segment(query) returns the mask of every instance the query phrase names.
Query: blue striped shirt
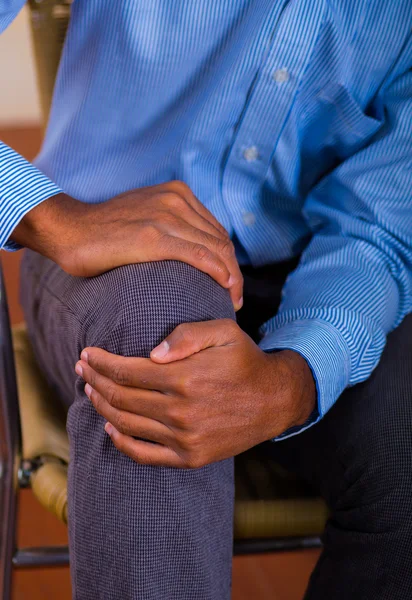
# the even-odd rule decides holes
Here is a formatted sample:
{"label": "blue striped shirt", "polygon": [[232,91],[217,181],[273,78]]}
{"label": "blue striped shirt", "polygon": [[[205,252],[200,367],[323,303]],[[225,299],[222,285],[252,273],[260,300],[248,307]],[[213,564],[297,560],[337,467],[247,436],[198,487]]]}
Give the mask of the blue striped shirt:
{"label": "blue striped shirt", "polygon": [[[61,189],[83,202],[101,202],[129,189],[176,179],[185,181],[235,238],[240,262],[262,265],[302,254],[298,268],[287,279],[279,312],[264,326],[261,346],[264,350],[290,348],[304,355],[314,373],[318,394],[318,411],[307,426],[323,416],[346,387],[366,379],[379,361],[387,335],[411,309],[412,265],[412,139],[412,5],[410,0],[150,0],[75,0],[60,67],[45,141],[33,167],[5,145],[0,145],[0,245],[9,250],[17,247],[7,238],[26,212]],[[23,0],[0,0],[0,29],[6,28],[23,4]]]}

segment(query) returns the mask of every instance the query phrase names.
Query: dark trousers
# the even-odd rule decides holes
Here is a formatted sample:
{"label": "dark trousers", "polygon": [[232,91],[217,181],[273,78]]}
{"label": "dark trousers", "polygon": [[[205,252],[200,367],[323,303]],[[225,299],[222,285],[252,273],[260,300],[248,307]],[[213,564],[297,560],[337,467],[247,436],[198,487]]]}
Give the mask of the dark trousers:
{"label": "dark trousers", "polygon": [[[117,452],[103,429],[104,422],[83,393],[83,383],[72,370],[82,348],[94,344],[121,355],[144,356],[178,323],[234,316],[227,293],[207,276],[182,263],[170,261],[126,266],[92,279],[71,278],[50,261],[28,250],[22,265],[22,301],[30,334],[38,360],[57,396],[69,406],[68,426],[71,448],[69,480],[69,532],[74,599],[81,600],[228,600],[230,595],[233,501],[233,460],[227,460],[193,471],[139,465]],[[332,511],[323,538],[324,548],[307,590],[306,600],[405,600],[412,597],[412,317],[408,317],[389,337],[381,362],[368,381],[345,391],[323,421],[302,434],[278,443],[268,442],[262,447],[320,491]],[[238,317],[240,325],[256,339],[258,326],[275,312],[285,276],[294,265],[290,264],[254,269],[245,267],[245,305]]]}

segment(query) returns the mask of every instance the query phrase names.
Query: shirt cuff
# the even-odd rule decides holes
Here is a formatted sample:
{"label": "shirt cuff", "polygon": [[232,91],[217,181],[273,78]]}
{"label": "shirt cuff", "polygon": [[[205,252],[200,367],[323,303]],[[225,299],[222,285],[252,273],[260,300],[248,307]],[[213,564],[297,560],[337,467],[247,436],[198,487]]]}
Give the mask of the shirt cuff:
{"label": "shirt cuff", "polygon": [[0,249],[11,250],[17,250],[22,247],[9,239],[10,235],[21,220],[30,210],[45,200],[63,191],[41,172],[32,165],[21,156],[6,145],[0,143]]}
{"label": "shirt cuff", "polygon": [[313,374],[317,393],[317,408],[303,425],[288,430],[274,440],[276,441],[300,433],[320,420],[332,406],[349,383],[351,359],[347,344],[341,333],[331,323],[318,319],[303,319],[286,323],[273,331],[268,331],[270,325],[265,325],[263,330],[265,334],[259,345],[262,350],[267,351],[283,350],[288,349],[298,352],[307,362]]}

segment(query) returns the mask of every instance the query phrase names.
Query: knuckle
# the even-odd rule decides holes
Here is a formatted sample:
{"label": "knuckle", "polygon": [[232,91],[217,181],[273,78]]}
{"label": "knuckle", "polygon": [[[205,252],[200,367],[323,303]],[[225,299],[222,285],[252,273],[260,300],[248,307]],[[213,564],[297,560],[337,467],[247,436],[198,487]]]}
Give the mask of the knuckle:
{"label": "knuckle", "polygon": [[158,239],[160,233],[156,225],[151,221],[146,221],[143,225],[143,234],[146,240],[146,241],[150,242]]}
{"label": "knuckle", "polygon": [[230,235],[228,231],[219,223],[219,228],[222,233],[223,234],[225,238],[230,240]]}
{"label": "knuckle", "polygon": [[191,396],[192,392],[195,387],[195,382],[194,377],[191,373],[187,373],[181,377],[178,383],[178,389],[183,396]]}
{"label": "knuckle", "polygon": [[201,437],[199,433],[194,431],[184,431],[179,437],[179,444],[181,448],[189,452],[194,452],[198,450],[201,445]]}
{"label": "knuckle", "polygon": [[187,343],[192,343],[194,340],[194,336],[192,327],[188,324],[181,324],[176,328],[176,332],[180,340]]}
{"label": "knuckle", "polygon": [[120,412],[118,413],[117,413],[114,419],[114,424],[117,430],[121,432],[122,433],[126,433],[127,431],[127,424],[125,416]]}
{"label": "knuckle", "polygon": [[95,388],[96,386],[96,374],[94,370],[92,369],[87,369],[86,373],[87,377],[87,381],[92,388]]}
{"label": "knuckle", "polygon": [[170,209],[175,209],[181,211],[186,207],[186,201],[177,193],[171,192],[163,194],[161,201],[163,205]]}
{"label": "knuckle", "polygon": [[120,398],[117,390],[115,386],[113,385],[109,385],[106,389],[106,398],[108,402],[112,407],[117,408],[120,406]]}
{"label": "knuckle", "polygon": [[229,239],[224,239],[222,240],[218,240],[217,244],[218,248],[218,250],[223,256],[227,258],[231,258],[235,255],[235,251],[234,246],[231,240]]}
{"label": "knuckle", "polygon": [[169,410],[169,418],[173,426],[177,428],[182,430],[186,430],[190,425],[190,421],[187,412],[181,407],[171,407]]}
{"label": "knuckle", "polygon": [[122,364],[118,363],[113,364],[112,373],[112,377],[115,382],[120,385],[126,385],[128,382],[128,376],[126,371]]}
{"label": "knuckle", "polygon": [[182,195],[189,194],[187,193],[192,193],[189,186],[184,182],[180,180],[174,180],[169,183],[171,189]]}
{"label": "knuckle", "polygon": [[99,393],[95,393],[94,390],[91,395],[91,399],[95,408],[96,412],[100,414],[102,413],[102,410],[103,400]]}
{"label": "knuckle", "polygon": [[198,469],[206,465],[207,464],[204,458],[200,452],[195,451],[195,452],[188,452],[185,458],[185,467],[188,469]]}
{"label": "knuckle", "polygon": [[210,252],[205,246],[200,244],[196,244],[194,250],[195,257],[200,261],[205,261],[209,259],[210,259]]}

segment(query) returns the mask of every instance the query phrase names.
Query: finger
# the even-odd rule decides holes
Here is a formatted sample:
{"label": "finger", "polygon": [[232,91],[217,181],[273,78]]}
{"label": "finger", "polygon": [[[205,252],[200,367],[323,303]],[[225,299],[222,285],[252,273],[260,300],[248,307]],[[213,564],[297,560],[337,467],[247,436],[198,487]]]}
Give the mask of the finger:
{"label": "finger", "polygon": [[122,433],[128,435],[143,438],[157,443],[168,444],[172,444],[174,440],[173,431],[168,427],[162,423],[151,418],[148,418],[112,407],[101,394],[86,384],[85,388],[85,392],[91,401],[97,412],[109,422],[114,425],[117,430]]}
{"label": "finger", "polygon": [[189,186],[183,182],[179,181],[172,181],[166,184],[167,188],[182,196],[193,208],[200,215],[216,228],[219,232],[219,233],[225,237],[229,237],[227,230],[223,226],[216,218],[199,200],[193,193]]}
{"label": "finger", "polygon": [[166,189],[160,193],[160,199],[165,211],[169,214],[182,219],[197,229],[204,231],[221,239],[229,240],[229,236],[224,234],[194,208],[191,203],[179,194],[171,192],[169,189]]}
{"label": "finger", "polygon": [[167,368],[163,365],[156,365],[150,359],[146,358],[125,357],[113,354],[100,348],[92,347],[86,347],[81,354],[82,360],[77,363],[75,369],[77,374],[87,380],[93,388],[96,375],[96,373],[103,375],[115,383],[121,386],[126,386],[149,390],[158,390],[164,392],[172,391],[175,383],[172,379],[177,376],[175,372]]}
{"label": "finger", "polygon": [[209,233],[192,226],[185,222],[183,218],[178,217],[174,225],[169,226],[169,232],[180,238],[182,237],[189,242],[200,244],[206,247],[213,253],[218,256],[220,260],[224,262],[230,274],[229,286],[232,301],[237,311],[241,306],[243,293],[243,277],[238,264],[233,244],[229,238],[219,238]]}
{"label": "finger", "polygon": [[137,463],[153,466],[157,466],[181,468],[185,466],[183,461],[174,450],[169,447],[140,440],[136,440],[131,437],[121,433],[116,430],[111,423],[107,423],[105,429],[112,441],[114,445],[119,451],[128,456]]}
{"label": "finger", "polygon": [[173,235],[164,234],[157,246],[157,255],[153,256],[153,260],[177,260],[188,264],[207,274],[220,284],[222,287],[227,288],[231,287],[230,274],[228,267],[222,259],[206,246],[200,243],[189,241]]}
{"label": "finger", "polygon": [[85,388],[86,394],[89,395],[86,390],[87,386],[102,396],[114,408],[165,422],[165,417],[169,406],[172,401],[172,397],[154,390],[139,389],[134,387],[121,386],[114,382],[109,378],[99,373],[86,364],[83,369],[83,379],[87,384]]}
{"label": "finger", "polygon": [[174,195],[170,198],[170,192],[164,192],[166,206],[172,209],[175,215],[182,218],[187,222],[197,229],[204,231],[222,240],[228,240],[230,239],[228,234],[215,226],[210,220],[196,210],[194,203],[190,203],[186,198],[182,198]]}
{"label": "finger", "polygon": [[232,344],[238,342],[242,333],[240,329],[235,322],[229,319],[214,320],[196,323],[187,323],[177,326],[170,335],[166,337],[164,341],[151,351],[150,358],[154,361],[160,363],[167,363],[183,359],[188,357],[207,348]]}

